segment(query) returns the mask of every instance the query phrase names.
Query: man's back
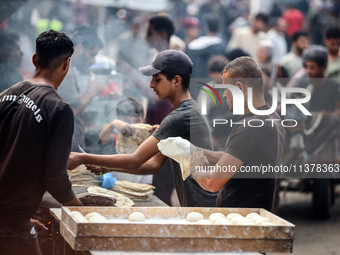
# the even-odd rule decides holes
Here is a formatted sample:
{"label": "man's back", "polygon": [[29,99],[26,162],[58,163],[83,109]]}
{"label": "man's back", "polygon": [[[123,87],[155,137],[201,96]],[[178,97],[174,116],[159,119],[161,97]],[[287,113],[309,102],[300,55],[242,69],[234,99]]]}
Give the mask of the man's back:
{"label": "man's back", "polygon": [[[230,207],[249,207],[264,208],[271,211],[276,174],[262,175],[262,167],[274,167],[282,164],[280,162],[284,146],[285,132],[279,121],[274,121],[274,119],[281,119],[275,111],[273,114],[261,116],[255,115],[251,113],[243,117],[238,123],[245,121],[245,127],[239,124],[234,127],[227,141],[225,151],[241,160],[243,164],[238,172],[225,185],[220,191],[217,201],[217,206]],[[259,120],[263,121],[264,125],[260,127],[252,127],[250,126],[260,122]],[[243,172],[243,170],[258,169],[260,173]],[[264,110],[270,108],[266,105],[257,109]]]}
{"label": "man's back", "polygon": [[70,146],[73,130],[73,113],[70,107],[56,92],[52,86],[23,81],[13,86],[0,94],[0,143],[2,147],[0,153],[0,205],[1,209],[0,216],[3,224],[9,225],[14,224],[27,223],[38,207],[46,189],[60,202],[69,202],[74,196],[72,189],[66,173],[67,161],[70,151]]}

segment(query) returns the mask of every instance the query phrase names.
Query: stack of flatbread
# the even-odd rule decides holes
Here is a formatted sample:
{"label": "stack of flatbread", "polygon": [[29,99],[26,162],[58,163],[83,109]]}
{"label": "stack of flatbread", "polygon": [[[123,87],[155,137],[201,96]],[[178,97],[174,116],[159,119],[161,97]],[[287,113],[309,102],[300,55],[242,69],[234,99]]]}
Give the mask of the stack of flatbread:
{"label": "stack of flatbread", "polygon": [[84,187],[95,186],[100,186],[102,181],[101,178],[101,176],[98,176],[93,173],[92,173],[86,169],[85,165],[81,165],[74,169],[75,170],[70,171],[70,181],[72,182],[72,186]]}
{"label": "stack of flatbread", "polygon": [[149,201],[154,193],[154,191],[155,187],[153,186],[148,184],[134,183],[127,181],[116,181],[114,186],[113,186],[112,190],[124,195],[134,200],[135,201]]}
{"label": "stack of flatbread", "polygon": [[135,152],[140,144],[146,140],[152,133],[152,126],[147,124],[137,123],[139,124],[130,124],[133,128],[133,134],[130,136],[124,136],[120,133],[118,133],[116,144],[116,149],[119,154],[131,154]]}
{"label": "stack of flatbread", "polygon": [[114,197],[116,200],[116,204],[115,202],[114,206],[121,207],[130,207],[134,205],[134,203],[132,200],[125,196],[119,193],[115,192],[111,190],[107,190],[107,189],[96,186],[92,186],[87,189],[88,193],[97,194],[101,195],[102,194],[107,195],[105,196]]}

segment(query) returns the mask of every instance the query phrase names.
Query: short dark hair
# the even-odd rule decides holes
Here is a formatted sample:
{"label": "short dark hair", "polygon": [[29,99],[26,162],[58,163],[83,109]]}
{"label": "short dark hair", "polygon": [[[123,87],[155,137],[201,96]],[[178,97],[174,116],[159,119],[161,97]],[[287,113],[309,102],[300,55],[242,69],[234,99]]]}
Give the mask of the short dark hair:
{"label": "short dark hair", "polygon": [[60,66],[67,58],[71,57],[74,51],[74,46],[72,41],[65,33],[59,32],[53,30],[49,30],[42,33],[36,38],[36,65],[42,68],[56,68]]}
{"label": "short dark hair", "polygon": [[261,69],[257,63],[250,57],[239,57],[232,61],[227,64],[223,70],[221,74],[228,72],[229,78],[231,78],[232,82],[235,83],[239,81],[248,86],[253,88],[254,93],[263,93],[263,86],[262,73]]}
{"label": "short dark hair", "polygon": [[118,102],[116,108],[116,112],[117,118],[128,117],[143,117],[144,113],[143,106],[139,100],[137,98],[133,97],[128,97],[123,99]]}
{"label": "short dark hair", "polygon": [[267,25],[269,20],[269,16],[267,14],[263,13],[262,14],[261,12],[257,14],[254,19],[257,20],[261,21],[265,24]]}
{"label": "short dark hair", "polygon": [[247,56],[249,57],[250,55],[246,52],[240,48],[236,48],[232,50],[231,50],[226,53],[226,56],[229,61],[233,61],[235,59],[240,57]]}
{"label": "short dark hair", "polygon": [[218,16],[215,14],[210,14],[205,16],[205,21],[207,25],[208,30],[212,33],[216,33],[218,32],[220,28],[220,24]]}
{"label": "short dark hair", "polygon": [[180,74],[176,74],[163,71],[161,73],[166,76],[167,80],[171,81],[176,75],[180,76],[182,80],[182,86],[184,91],[187,91],[189,88],[191,77],[186,75]]}
{"label": "short dark hair", "polygon": [[223,56],[219,55],[214,55],[216,56],[211,57],[208,63],[208,68],[209,72],[216,72],[221,73],[224,68],[228,63],[229,62],[228,59]]}
{"label": "short dark hair", "polygon": [[340,38],[340,28],[338,27],[334,27],[327,29],[324,36],[325,39],[336,39]]}
{"label": "short dark hair", "polygon": [[292,36],[292,41],[294,42],[298,41],[300,37],[304,36],[305,37],[309,37],[308,33],[306,31],[298,30],[300,31],[296,31]]}
{"label": "short dark hair", "polygon": [[104,44],[100,38],[95,27],[89,26],[81,26],[74,30],[74,31],[71,36],[72,39],[75,45],[79,44],[79,43],[83,44],[85,48],[90,49],[92,49],[96,47],[103,48]]}
{"label": "short dark hair", "polygon": [[157,32],[166,32],[167,36],[167,40],[170,41],[170,37],[173,35],[175,30],[174,25],[171,19],[164,15],[157,15],[159,16],[155,16],[149,19],[149,25],[153,27]]}
{"label": "short dark hair", "polygon": [[328,52],[326,47],[318,45],[312,45],[304,51],[302,56],[304,67],[306,63],[306,61],[312,61],[316,63],[319,67],[322,67],[327,66],[328,60]]}

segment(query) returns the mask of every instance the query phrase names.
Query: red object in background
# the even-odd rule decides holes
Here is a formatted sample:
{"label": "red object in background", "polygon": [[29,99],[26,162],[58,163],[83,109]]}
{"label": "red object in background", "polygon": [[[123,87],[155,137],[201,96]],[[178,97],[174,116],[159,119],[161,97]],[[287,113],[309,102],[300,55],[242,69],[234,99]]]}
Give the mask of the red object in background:
{"label": "red object in background", "polygon": [[289,9],[283,13],[282,18],[286,21],[287,25],[286,33],[290,38],[295,32],[303,29],[304,21],[304,16],[302,12],[297,9]]}
{"label": "red object in background", "polygon": [[7,29],[8,25],[8,20],[7,19],[3,21],[0,23],[0,29],[4,29],[3,30]]}
{"label": "red object in background", "polygon": [[104,86],[102,92],[99,97],[101,98],[110,97],[118,97],[122,95],[122,85],[119,83],[115,82],[111,82],[107,85],[109,86]]}

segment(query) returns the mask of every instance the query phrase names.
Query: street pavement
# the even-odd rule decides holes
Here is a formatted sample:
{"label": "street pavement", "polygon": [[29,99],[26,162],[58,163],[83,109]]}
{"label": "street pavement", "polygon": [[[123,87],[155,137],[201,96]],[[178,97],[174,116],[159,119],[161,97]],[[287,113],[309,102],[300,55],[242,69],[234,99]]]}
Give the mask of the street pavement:
{"label": "street pavement", "polygon": [[[280,196],[281,200],[279,210],[279,216],[295,225],[295,235],[293,247],[293,255],[340,255],[340,197],[337,195],[334,208],[332,206],[331,218],[327,220],[320,220],[313,218],[312,211],[312,193],[288,192],[287,193],[281,192]],[[340,192],[340,186],[337,186],[336,188],[338,195]],[[270,255],[279,254],[277,253],[270,253]]]}

